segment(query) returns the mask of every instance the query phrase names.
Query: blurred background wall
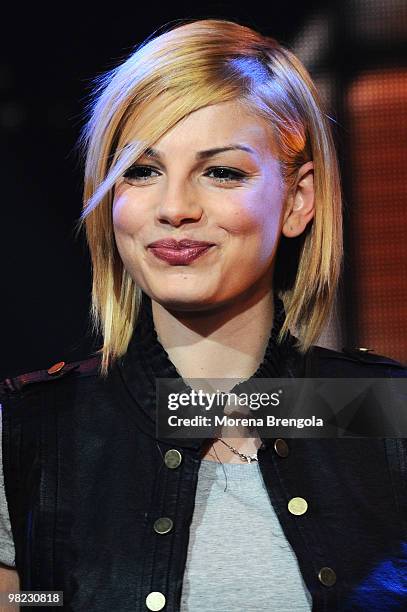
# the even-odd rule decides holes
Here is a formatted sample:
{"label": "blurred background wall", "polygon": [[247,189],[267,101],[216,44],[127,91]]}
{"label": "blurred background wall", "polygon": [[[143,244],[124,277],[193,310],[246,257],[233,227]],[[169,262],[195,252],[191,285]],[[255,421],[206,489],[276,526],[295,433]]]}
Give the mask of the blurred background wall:
{"label": "blurred background wall", "polygon": [[55,361],[83,359],[100,344],[90,335],[88,321],[91,281],[89,260],[84,239],[74,240],[74,224],[81,212],[82,168],[75,146],[84,118],[84,109],[92,78],[120,63],[139,43],[162,26],[177,19],[217,17],[237,20],[276,38],[301,58],[317,83],[332,122],[343,178],[346,253],[343,277],[333,315],[318,343],[338,350],[345,346],[363,346],[407,363],[407,206],[407,0],[345,0],[341,1],[268,2],[266,7],[251,1],[249,7],[230,2],[176,3],[161,9],[135,4],[113,6],[108,13],[98,5],[84,4],[80,9],[55,7],[55,12],[40,6],[8,7],[3,13],[2,52],[0,56],[0,146],[2,198],[1,283],[2,338],[0,352],[0,378],[51,366]]}

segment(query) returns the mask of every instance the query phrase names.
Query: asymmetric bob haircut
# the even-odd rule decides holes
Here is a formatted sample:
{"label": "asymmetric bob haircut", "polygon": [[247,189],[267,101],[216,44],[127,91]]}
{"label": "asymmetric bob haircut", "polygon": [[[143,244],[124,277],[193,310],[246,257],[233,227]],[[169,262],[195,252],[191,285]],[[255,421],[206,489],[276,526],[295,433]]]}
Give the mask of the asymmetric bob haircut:
{"label": "asymmetric bob haircut", "polygon": [[103,342],[100,375],[106,376],[110,366],[125,353],[137,322],[142,293],[125,268],[118,252],[113,231],[112,210],[115,183],[143,152],[187,115],[205,106],[228,101],[238,101],[256,117],[266,119],[271,128],[273,152],[279,161],[288,192],[295,187],[297,171],[301,165],[311,160],[314,164],[315,216],[300,237],[288,239],[281,235],[277,249],[273,287],[284,302],[286,317],[278,339],[282,341],[288,329],[295,329],[298,349],[304,353],[319,336],[333,305],[342,266],[342,213],[340,179],[336,154],[328,117],[324,112],[319,96],[308,72],[296,56],[273,39],[237,23],[221,19],[185,20],[139,46],[122,64],[96,77],[87,108],[88,116],[78,143],[85,162],[83,211],[78,221],[77,231],[85,226],[93,273],[90,319],[93,332],[102,334]]}

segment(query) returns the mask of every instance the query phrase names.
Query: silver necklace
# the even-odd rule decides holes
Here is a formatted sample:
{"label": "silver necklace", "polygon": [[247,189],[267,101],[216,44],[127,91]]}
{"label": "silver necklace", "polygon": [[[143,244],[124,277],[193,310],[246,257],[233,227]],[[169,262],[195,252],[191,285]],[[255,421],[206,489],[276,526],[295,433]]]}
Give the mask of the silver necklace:
{"label": "silver necklace", "polygon": [[241,459],[250,463],[253,461],[258,461],[258,459],[257,454],[250,455],[246,455],[246,454],[240,452],[232,446],[226,443],[223,439],[219,438],[215,438],[215,439],[220,441],[241,458]]}

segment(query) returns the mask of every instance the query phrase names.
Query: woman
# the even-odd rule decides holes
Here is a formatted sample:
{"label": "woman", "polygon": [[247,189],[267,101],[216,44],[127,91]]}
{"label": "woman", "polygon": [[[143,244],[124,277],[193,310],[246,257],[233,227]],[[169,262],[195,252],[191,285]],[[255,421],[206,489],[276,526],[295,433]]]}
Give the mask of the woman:
{"label": "woman", "polygon": [[182,23],[139,47],[127,60],[98,81],[81,143],[86,157],[84,207],[80,228],[84,223],[93,264],[92,322],[103,335],[103,347],[94,357],[3,381],[3,449],[5,488],[21,589],[63,590],[66,610],[244,610],[385,610],[406,605],[405,530],[404,439],[286,439],[261,436],[174,439],[156,433],[156,379],[246,379],[313,376],[364,377],[407,376],[404,367],[387,358],[356,351],[341,353],[313,346],[331,309],[341,268],[342,236],[339,172],[329,126],[310,76],[297,58],[272,39],[231,21],[211,19]]}

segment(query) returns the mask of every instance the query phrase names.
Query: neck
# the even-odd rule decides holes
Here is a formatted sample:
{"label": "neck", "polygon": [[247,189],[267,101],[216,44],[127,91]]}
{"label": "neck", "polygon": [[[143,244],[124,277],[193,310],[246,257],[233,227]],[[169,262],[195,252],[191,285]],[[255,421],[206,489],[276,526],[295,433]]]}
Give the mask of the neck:
{"label": "neck", "polygon": [[152,300],[152,313],[158,339],[168,354],[170,359],[183,378],[250,378],[263,359],[273,323],[274,309],[272,290],[269,290],[259,297],[252,297],[247,300],[234,300],[233,303],[199,311],[187,311],[171,310]]}

